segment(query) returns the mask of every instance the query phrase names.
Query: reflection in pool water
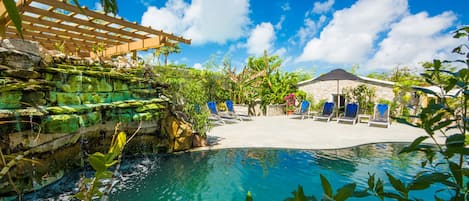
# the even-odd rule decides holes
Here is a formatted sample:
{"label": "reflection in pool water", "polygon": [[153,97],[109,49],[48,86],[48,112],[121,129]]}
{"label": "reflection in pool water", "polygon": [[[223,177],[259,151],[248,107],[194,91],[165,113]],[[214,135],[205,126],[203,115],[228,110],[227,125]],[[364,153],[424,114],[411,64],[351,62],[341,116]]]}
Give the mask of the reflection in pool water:
{"label": "reflection in pool water", "polygon": [[[358,189],[364,189],[367,185],[368,173],[374,173],[381,178],[386,179],[385,171],[391,172],[396,176],[405,181],[409,181],[411,176],[422,170],[419,165],[425,156],[414,154],[398,155],[399,150],[403,148],[404,144],[371,144],[352,148],[336,150],[316,150],[254,149],[233,149],[197,152],[132,159],[125,159],[121,167],[122,171],[118,182],[113,190],[111,200],[202,200],[206,201],[215,200],[244,200],[247,192],[251,191],[255,201],[272,200],[282,200],[290,196],[292,191],[296,189],[298,185],[302,185],[307,195],[322,196],[322,189],[319,174],[326,175],[335,189],[347,183],[354,182],[358,184]],[[75,190],[79,173],[75,173],[35,194],[28,195],[28,199],[38,199],[47,197],[64,198],[72,193],[63,193]],[[439,187],[433,187],[429,190],[417,192],[416,196],[425,200],[433,200],[433,194]],[[378,200],[371,197],[357,200]]]}

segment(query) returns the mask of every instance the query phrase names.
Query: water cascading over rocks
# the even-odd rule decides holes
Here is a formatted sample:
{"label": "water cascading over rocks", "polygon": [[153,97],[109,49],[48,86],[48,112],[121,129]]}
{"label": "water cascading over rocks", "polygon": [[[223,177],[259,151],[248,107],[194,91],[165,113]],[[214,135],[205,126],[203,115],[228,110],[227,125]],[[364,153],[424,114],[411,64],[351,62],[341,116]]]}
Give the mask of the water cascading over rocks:
{"label": "water cascading over rocks", "polygon": [[[28,41],[5,39],[0,44],[0,146],[2,153],[16,159],[7,160],[7,164],[0,163],[0,197],[16,194],[8,181],[5,173],[9,172],[15,183],[24,192],[39,188],[59,179],[67,170],[82,167],[88,154],[98,151],[105,152],[108,148],[117,124],[120,124],[119,129],[130,134],[139,131],[126,148],[126,154],[183,151],[191,148],[193,134],[191,125],[175,115],[170,102],[161,92],[161,88],[166,86],[156,81],[147,68],[117,68],[109,63],[104,65],[83,59],[65,56],[55,56],[39,51],[37,43]],[[35,161],[20,160],[24,157]]]}

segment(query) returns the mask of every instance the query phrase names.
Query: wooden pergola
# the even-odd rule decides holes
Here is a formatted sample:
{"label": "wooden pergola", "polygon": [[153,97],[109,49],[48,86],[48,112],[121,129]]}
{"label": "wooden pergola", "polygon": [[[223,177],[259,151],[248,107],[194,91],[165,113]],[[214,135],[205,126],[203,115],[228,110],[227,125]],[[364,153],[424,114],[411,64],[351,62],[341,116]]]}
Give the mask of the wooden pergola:
{"label": "wooden pergola", "polygon": [[[22,31],[24,39],[36,41],[40,43],[45,49],[55,49],[56,44],[64,44],[64,51],[68,54],[76,54],[80,56],[89,56],[93,55],[93,47],[104,46],[105,49],[102,56],[106,57],[144,50],[151,48],[157,48],[161,46],[168,46],[178,42],[190,44],[191,40],[178,36],[148,27],[140,25],[135,22],[131,22],[91,10],[85,7],[80,8],[74,5],[69,4],[62,0],[18,0],[17,5],[22,18]],[[10,19],[3,4],[0,2],[0,24],[4,24],[7,27],[2,34],[2,37],[9,38],[18,38],[20,37]]]}

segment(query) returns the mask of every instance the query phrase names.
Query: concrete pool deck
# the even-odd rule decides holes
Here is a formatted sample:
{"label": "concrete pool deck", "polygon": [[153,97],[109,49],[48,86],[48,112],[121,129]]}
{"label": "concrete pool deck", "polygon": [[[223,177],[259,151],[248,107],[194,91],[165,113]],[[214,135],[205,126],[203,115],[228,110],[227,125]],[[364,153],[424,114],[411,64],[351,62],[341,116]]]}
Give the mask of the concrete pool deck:
{"label": "concrete pool deck", "polygon": [[[281,148],[304,149],[330,149],[343,148],[372,143],[387,142],[411,142],[418,137],[426,135],[425,130],[394,122],[389,128],[373,127],[369,127],[367,123],[359,123],[355,125],[343,123],[319,121],[313,121],[312,118],[303,120],[289,116],[275,116],[271,117],[253,117],[253,121],[245,121],[213,127],[208,133],[208,146],[195,149],[199,150],[223,149],[228,148]],[[444,138],[438,136],[437,141],[443,142]],[[431,139],[424,142],[432,143]]]}

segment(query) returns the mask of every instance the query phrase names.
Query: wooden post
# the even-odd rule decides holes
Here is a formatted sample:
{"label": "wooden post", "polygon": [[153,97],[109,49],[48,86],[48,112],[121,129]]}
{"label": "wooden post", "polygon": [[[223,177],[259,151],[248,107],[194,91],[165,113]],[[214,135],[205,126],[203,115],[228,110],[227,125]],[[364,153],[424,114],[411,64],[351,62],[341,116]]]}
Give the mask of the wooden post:
{"label": "wooden post", "polygon": [[133,52],[132,50],[132,55],[131,59],[135,61],[137,61],[137,52],[135,49]]}

